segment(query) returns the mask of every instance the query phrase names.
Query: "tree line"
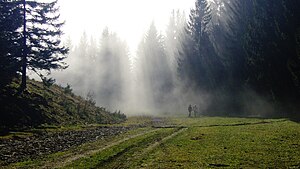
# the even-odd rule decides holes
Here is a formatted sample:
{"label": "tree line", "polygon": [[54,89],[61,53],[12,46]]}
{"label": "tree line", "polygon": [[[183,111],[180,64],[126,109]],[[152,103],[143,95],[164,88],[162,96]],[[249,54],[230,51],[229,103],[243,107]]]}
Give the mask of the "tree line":
{"label": "tree line", "polygon": [[73,44],[71,37],[68,37],[64,45],[70,48],[69,57],[65,60],[69,65],[68,69],[67,69],[62,72],[55,72],[54,77],[60,81],[69,83],[75,91],[81,95],[93,94],[98,104],[105,107],[110,108],[120,109],[120,104],[124,102],[127,98],[130,80],[130,70],[129,49],[125,41],[124,41],[115,33],[111,31],[107,27],[102,30],[101,36],[97,38],[93,36],[89,37],[86,32],[83,32],[81,36],[78,44]]}
{"label": "tree line", "polygon": [[250,91],[264,100],[273,107],[272,112],[266,112],[282,116],[285,115],[296,115],[299,110],[300,90],[299,82],[300,74],[300,45],[299,41],[300,23],[300,14],[299,9],[300,1],[292,0],[259,1],[253,0],[244,1],[232,0],[216,1],[210,5],[207,0],[197,0],[195,4],[195,8],[191,10],[190,17],[187,23],[186,30],[183,34],[185,41],[182,41],[183,48],[178,60],[178,72],[180,79],[185,80],[188,86],[192,84],[201,90],[207,91],[212,94],[212,104],[208,107],[207,111],[211,112],[237,114],[246,113],[245,104],[250,104],[255,101],[259,97],[251,97]]}
{"label": "tree line", "polygon": [[[83,34],[78,46],[72,47],[70,39],[65,46],[70,47],[69,61],[70,65],[67,76],[73,86],[94,92],[101,104],[109,107],[121,103],[129,99],[127,96],[135,92],[135,97],[141,100],[146,99],[149,106],[163,107],[171,102],[180,102],[181,95],[191,89],[202,93],[209,94],[209,104],[202,111],[207,114],[224,115],[243,115],[259,111],[265,111],[268,115],[289,116],[296,116],[300,108],[299,104],[300,96],[300,16],[298,0],[281,0],[265,1],[249,0],[245,1],[233,0],[216,0],[212,3],[205,0],[197,0],[187,19],[184,12],[174,10],[171,15],[165,35],[159,34],[153,22],[139,44],[133,66],[129,60],[129,51],[125,41],[121,40],[116,33],[111,32],[108,28],[104,29],[100,39],[90,38]],[[34,1],[1,0],[0,37],[0,53],[1,61],[0,71],[2,84],[7,83],[11,77],[21,74],[26,76],[26,68],[35,71],[67,68],[63,61],[69,49],[61,45],[59,38],[62,34],[60,28],[63,24],[59,19],[58,8],[55,7],[57,1],[49,3],[41,3]],[[259,106],[263,109],[254,109]],[[130,87],[132,83],[137,85]]]}

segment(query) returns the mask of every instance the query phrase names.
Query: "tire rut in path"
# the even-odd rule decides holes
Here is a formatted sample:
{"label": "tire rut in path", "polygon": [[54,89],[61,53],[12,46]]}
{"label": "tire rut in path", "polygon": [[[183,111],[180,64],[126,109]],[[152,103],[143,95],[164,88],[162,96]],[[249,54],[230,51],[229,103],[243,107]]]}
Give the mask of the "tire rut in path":
{"label": "tire rut in path", "polygon": [[123,139],[116,141],[106,145],[103,147],[99,149],[88,151],[84,153],[80,154],[77,154],[67,158],[63,159],[63,161],[60,160],[54,163],[46,164],[40,168],[43,168],[41,169],[56,168],[60,168],[65,166],[71,163],[76,160],[95,154],[112,147],[134,138],[159,130],[160,129],[152,129],[152,130],[141,132],[143,133],[137,133],[139,134],[132,135]]}
{"label": "tire rut in path", "polygon": [[188,129],[189,128],[181,128],[177,131],[176,131],[170,135],[166,137],[165,137],[159,141],[156,142],[150,145],[145,149],[141,155],[143,156],[144,155],[147,153],[148,153],[157,147],[164,142],[166,142],[166,141],[171,139],[181,133]]}
{"label": "tire rut in path", "polygon": [[[110,168],[128,168],[128,166],[130,166],[129,168],[139,168],[141,164],[141,161],[145,156],[156,148],[163,143],[173,138],[183,132],[187,130],[189,128],[183,127],[175,127],[178,128],[171,133],[172,134],[167,135],[156,141],[152,142],[148,145],[141,151],[137,151],[129,157],[126,157],[123,155],[129,151],[131,151],[136,147],[132,147],[123,152],[117,157],[113,159],[113,160],[105,164],[101,164],[103,165],[101,167],[99,166],[95,168],[105,168],[103,169]],[[111,166],[111,162],[113,163],[116,162],[115,164],[112,164],[114,166]],[[123,161],[126,161],[125,167]]]}

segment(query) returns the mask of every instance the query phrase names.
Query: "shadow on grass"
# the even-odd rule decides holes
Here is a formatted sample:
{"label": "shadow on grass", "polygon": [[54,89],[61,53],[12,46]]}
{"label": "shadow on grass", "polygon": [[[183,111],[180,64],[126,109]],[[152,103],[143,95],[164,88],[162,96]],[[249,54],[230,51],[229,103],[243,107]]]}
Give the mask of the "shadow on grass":
{"label": "shadow on grass", "polygon": [[[223,117],[227,118],[225,117],[232,118],[248,118],[265,120],[270,119],[287,119],[294,122],[299,123],[300,123],[300,112],[298,113],[293,113],[286,115],[275,115],[263,116],[241,115],[211,115],[207,114],[204,116],[209,117]],[[198,118],[197,116],[196,118]]]}
{"label": "shadow on grass", "polygon": [[299,123],[300,123],[300,112],[299,115],[292,117],[291,117],[288,119],[294,122]]}

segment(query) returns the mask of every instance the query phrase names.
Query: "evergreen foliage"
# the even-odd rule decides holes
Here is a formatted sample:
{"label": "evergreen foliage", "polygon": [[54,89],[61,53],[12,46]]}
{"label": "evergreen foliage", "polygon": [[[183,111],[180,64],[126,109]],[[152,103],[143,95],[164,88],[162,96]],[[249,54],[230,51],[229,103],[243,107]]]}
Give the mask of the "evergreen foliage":
{"label": "evergreen foliage", "polygon": [[61,27],[65,24],[59,21],[59,9],[56,5],[58,0],[48,3],[44,2],[30,1],[22,0],[23,6],[23,42],[22,49],[23,53],[22,60],[22,81],[21,88],[22,90],[26,89],[26,69],[30,69],[38,73],[38,71],[42,70],[46,70],[50,72],[51,69],[63,69],[67,67],[63,60],[67,57],[65,56],[68,52],[68,48],[61,46],[61,42],[60,38],[62,34]]}
{"label": "evergreen foliage", "polygon": [[20,63],[18,58],[21,54],[21,43],[22,41],[21,36],[18,30],[22,25],[21,8],[18,6],[20,2],[16,1],[2,0],[0,2],[0,79],[0,88],[10,83],[13,77],[15,77],[17,73],[20,69]]}
{"label": "evergreen foliage", "polygon": [[64,23],[59,21],[59,9],[56,7],[57,1],[49,2],[50,3],[43,2],[20,0],[1,0],[1,4],[0,8],[1,12],[0,23],[0,54],[1,60],[0,64],[1,84],[4,85],[9,83],[9,79],[17,76],[17,73],[22,72],[22,78],[21,89],[22,91],[26,89],[27,69],[31,69],[41,75],[40,71],[43,70],[50,72],[51,69],[63,69],[67,67],[63,60],[67,57],[65,56],[68,52],[68,48],[61,46],[61,42],[60,38],[62,34],[61,28]]}
{"label": "evergreen foliage", "polygon": [[138,81],[143,82],[144,88],[147,88],[145,95],[147,96],[151,96],[155,105],[159,107],[163,105],[168,93],[172,91],[173,86],[173,82],[171,70],[166,53],[164,44],[164,40],[163,36],[159,34],[155,26],[154,22],[152,22],[149,28],[147,33],[142,41],[139,45],[137,54],[139,58],[138,62],[137,62],[140,72],[138,72]]}
{"label": "evergreen foliage", "polygon": [[[274,107],[269,113],[280,115],[296,115],[295,111],[299,110],[298,102],[300,98],[299,81],[299,43],[300,15],[298,7],[300,1],[294,0],[260,1],[252,0],[248,1],[228,0],[215,0],[211,7],[207,0],[197,0],[195,4],[195,9],[191,10],[186,33],[185,38],[182,42],[183,50],[178,61],[178,74],[181,80],[187,82],[186,88],[193,87],[211,94],[211,105],[207,107],[207,112],[214,112],[234,114],[241,115],[245,109],[247,104],[251,105],[250,100],[243,100],[251,93],[257,96]],[[281,114],[287,111],[291,113]]]}
{"label": "evergreen foliage", "polygon": [[[264,100],[260,105],[268,103],[272,108],[266,112],[281,116],[286,115],[296,115],[300,108],[299,104],[300,96],[300,23],[299,0],[282,0],[264,1],[250,0],[246,1],[234,0],[196,0],[194,9],[190,10],[188,22],[181,11],[173,11],[166,32],[166,36],[160,35],[153,22],[138,47],[136,60],[132,62],[134,66],[130,64],[128,48],[125,42],[107,28],[103,30],[100,40],[90,37],[84,32],[81,38],[79,44],[73,47],[70,37],[66,43],[71,49],[70,69],[60,77],[67,78],[77,92],[80,88],[82,96],[91,91],[95,93],[89,103],[95,104],[94,99],[98,104],[115,109],[122,109],[118,105],[124,102],[133,91],[137,93],[136,98],[147,100],[151,106],[161,108],[169,102],[174,101],[174,91],[182,94],[190,89],[209,94],[209,105],[204,109],[209,114],[241,115],[249,110],[253,105],[250,98],[257,101]],[[68,48],[61,45],[60,38],[62,34],[61,27],[65,24],[59,21],[59,11],[56,0],[48,3],[32,0],[0,0],[0,87],[6,86],[18,73],[22,73],[22,90],[26,89],[27,69],[35,71],[42,77],[41,72],[45,70],[49,72],[54,69],[63,69],[67,67],[64,61],[68,52]],[[52,79],[42,79],[46,86],[51,86]],[[131,78],[134,67],[138,70],[136,79]],[[130,81],[137,81],[136,89],[130,88]],[[65,93],[71,93],[72,90],[69,85],[65,89]],[[281,112],[290,112],[285,114]]]}
{"label": "evergreen foliage", "polygon": [[[88,33],[83,32],[79,41],[78,45],[74,45],[66,61],[70,66],[64,72],[54,73],[54,77],[59,81],[65,81],[71,84],[74,92],[80,92],[85,97],[92,90],[94,94],[94,100],[96,100],[98,105],[104,106],[112,110],[121,109],[120,103],[127,99],[130,77],[130,70],[129,51],[126,43],[122,40],[121,40],[117,34],[112,32],[106,27],[102,32],[101,37],[97,39],[93,37],[88,37]],[[70,38],[67,43],[72,47]]]}
{"label": "evergreen foliage", "polygon": [[188,80],[188,85],[192,84],[198,86],[204,90],[211,90],[216,89],[216,85],[220,84],[216,81],[222,81],[223,65],[220,59],[215,51],[214,47],[210,39],[211,12],[210,6],[209,6],[207,1],[203,0],[198,0],[200,1],[196,1],[195,9],[192,9],[191,12],[190,17],[187,28],[187,33],[188,39],[184,45],[184,51],[182,56],[179,61],[179,73],[182,78]]}

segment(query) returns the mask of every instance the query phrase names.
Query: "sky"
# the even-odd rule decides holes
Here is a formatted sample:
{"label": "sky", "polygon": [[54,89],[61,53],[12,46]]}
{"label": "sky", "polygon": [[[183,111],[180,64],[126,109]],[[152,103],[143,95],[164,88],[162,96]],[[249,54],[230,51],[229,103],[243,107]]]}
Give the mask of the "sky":
{"label": "sky", "polygon": [[66,36],[70,36],[75,43],[79,41],[80,37],[84,31],[90,36],[92,36],[96,39],[99,39],[103,29],[107,27],[112,31],[117,33],[122,39],[126,41],[132,54],[134,54],[137,46],[153,20],[159,31],[164,35],[172,10],[176,9],[184,10],[188,16],[190,9],[194,7],[195,0],[87,0],[83,1],[73,0],[59,0],[61,19],[67,21],[63,29]]}

